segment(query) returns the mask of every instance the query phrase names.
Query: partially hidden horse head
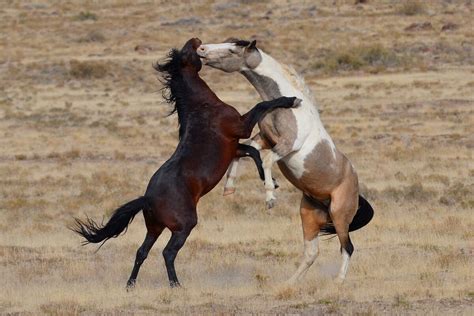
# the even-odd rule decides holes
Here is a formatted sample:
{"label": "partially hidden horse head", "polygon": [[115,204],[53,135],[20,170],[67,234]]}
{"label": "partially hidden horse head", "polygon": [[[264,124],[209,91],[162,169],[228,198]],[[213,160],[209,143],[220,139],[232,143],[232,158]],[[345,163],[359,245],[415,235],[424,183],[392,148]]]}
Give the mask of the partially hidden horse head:
{"label": "partially hidden horse head", "polygon": [[176,49],[171,49],[167,56],[167,59],[162,63],[155,64],[154,67],[161,75],[163,79],[162,97],[169,103],[175,105],[169,115],[177,112],[178,116],[178,120],[180,127],[179,132],[180,138],[186,129],[187,113],[189,110],[184,101],[188,96],[187,95],[190,92],[182,88],[187,86],[188,84],[183,83],[183,73],[196,74],[202,69],[202,62],[196,52],[197,48],[202,44],[201,40],[197,38],[190,38],[180,50]]}
{"label": "partially hidden horse head", "polygon": [[187,41],[181,50],[172,49],[168,55],[169,58],[167,63],[162,64],[158,64],[153,67],[160,72],[166,72],[170,74],[170,75],[174,74],[179,70],[185,70],[198,72],[202,69],[202,64],[200,58],[197,54],[197,49],[202,43],[199,38],[192,38]]}
{"label": "partially hidden horse head", "polygon": [[256,40],[251,41],[241,40],[230,38],[225,41],[224,43],[200,45],[197,50],[197,54],[201,57],[205,64],[211,67],[227,72],[232,72],[241,71],[247,69],[252,69],[258,66],[262,59],[262,57],[256,45]]}

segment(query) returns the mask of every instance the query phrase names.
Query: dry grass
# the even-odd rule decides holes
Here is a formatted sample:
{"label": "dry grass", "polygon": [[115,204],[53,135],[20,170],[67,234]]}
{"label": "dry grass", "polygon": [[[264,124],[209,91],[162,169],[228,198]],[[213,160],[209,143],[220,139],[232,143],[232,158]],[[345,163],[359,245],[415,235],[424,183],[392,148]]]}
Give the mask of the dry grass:
{"label": "dry grass", "polygon": [[334,49],[324,53],[325,56],[314,64],[313,67],[316,71],[321,71],[327,73],[349,72],[348,71],[362,70],[373,73],[380,72],[392,68],[400,67],[403,65],[409,65],[408,59],[398,56],[394,52],[389,50],[378,44],[374,44],[369,46],[360,46],[338,49]]}
{"label": "dry grass", "polygon": [[426,11],[424,2],[419,1],[415,0],[405,0],[400,6],[398,10],[399,14],[407,15],[408,16],[412,16],[422,14]]}
{"label": "dry grass", "polygon": [[[0,10],[0,67],[0,268],[2,279],[0,314],[240,314],[259,313],[318,314],[473,314],[473,250],[474,166],[472,160],[474,115],[472,7],[465,1],[398,2],[386,0],[354,5],[354,0],[311,3],[271,1],[239,1],[240,6],[231,3],[200,1],[183,4],[120,1],[90,2],[7,2]],[[178,46],[193,35],[208,43],[234,36],[254,39],[277,59],[289,62],[304,74],[317,99],[327,130],[357,168],[363,192],[375,207],[376,215],[369,226],[351,235],[356,248],[345,285],[338,286],[332,281],[340,262],[337,238],[321,242],[321,254],[301,284],[291,287],[281,285],[296,269],[303,249],[298,211],[299,194],[274,168],[281,187],[277,192],[278,204],[271,212],[264,209],[264,190],[250,161],[244,163],[235,196],[222,198],[222,183],[199,203],[199,223],[177,259],[176,267],[185,289],[169,290],[161,251],[170,235],[165,231],[141,269],[136,290],[127,294],[124,288],[137,249],[146,233],[142,217],[138,215],[126,235],[107,243],[97,254],[94,246],[80,247],[80,239],[67,229],[73,223],[72,216],[106,219],[117,206],[143,193],[151,175],[173,151],[177,142],[177,123],[162,100],[152,63],[164,56],[169,48]],[[220,97],[243,112],[258,101],[258,95],[241,76],[203,68],[202,75]],[[405,32],[408,25],[429,22],[433,30]],[[457,24],[447,32],[440,31],[449,21]],[[136,53],[137,44],[154,48]]]}
{"label": "dry grass", "polygon": [[70,60],[70,70],[69,72],[72,77],[78,79],[89,79],[96,78],[96,79],[105,77],[107,74],[107,66],[102,63],[94,61],[84,61]]}
{"label": "dry grass", "polygon": [[88,21],[86,20],[96,21],[98,18],[96,14],[88,11],[81,11],[75,18],[80,21]]}

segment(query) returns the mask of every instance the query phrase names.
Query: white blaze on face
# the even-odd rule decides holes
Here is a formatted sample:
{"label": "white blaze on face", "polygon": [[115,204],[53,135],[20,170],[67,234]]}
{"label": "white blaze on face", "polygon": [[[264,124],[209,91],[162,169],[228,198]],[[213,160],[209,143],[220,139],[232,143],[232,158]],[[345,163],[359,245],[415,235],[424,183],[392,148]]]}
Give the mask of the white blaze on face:
{"label": "white blaze on face", "polygon": [[234,43],[220,43],[218,44],[210,44],[200,45],[197,50],[198,55],[202,57],[210,59],[222,57],[227,56],[230,54],[230,50],[234,50],[236,48],[236,44]]}

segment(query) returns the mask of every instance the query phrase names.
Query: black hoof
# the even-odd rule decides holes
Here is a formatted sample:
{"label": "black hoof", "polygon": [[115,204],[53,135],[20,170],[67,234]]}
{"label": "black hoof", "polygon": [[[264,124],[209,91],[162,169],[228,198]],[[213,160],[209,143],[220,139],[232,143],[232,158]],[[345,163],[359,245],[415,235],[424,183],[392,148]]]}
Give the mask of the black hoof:
{"label": "black hoof", "polygon": [[274,178],[272,178],[275,190],[276,189],[278,189],[280,187],[276,179]]}
{"label": "black hoof", "polygon": [[170,281],[170,287],[173,288],[180,288],[181,286],[179,282],[177,281]]}
{"label": "black hoof", "polygon": [[133,290],[135,288],[136,280],[128,280],[126,287],[127,292]]}

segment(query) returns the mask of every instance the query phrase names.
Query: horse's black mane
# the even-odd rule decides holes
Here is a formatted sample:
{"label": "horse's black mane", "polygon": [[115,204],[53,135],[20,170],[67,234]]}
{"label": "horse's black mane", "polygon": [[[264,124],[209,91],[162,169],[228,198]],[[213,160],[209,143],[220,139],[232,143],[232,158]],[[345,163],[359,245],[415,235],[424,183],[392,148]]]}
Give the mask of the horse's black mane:
{"label": "horse's black mane", "polygon": [[185,103],[185,95],[187,90],[187,86],[182,77],[181,70],[181,52],[176,49],[172,49],[168,54],[166,60],[162,63],[157,63],[153,65],[154,69],[163,75],[161,81],[163,85],[162,94],[167,103],[175,105],[169,115],[176,113],[178,114],[179,132],[179,139],[183,134],[186,126],[187,114]]}
{"label": "horse's black mane", "polygon": [[236,44],[237,46],[246,47],[249,45],[250,45],[251,42],[246,40],[242,40],[235,38],[232,37],[227,39],[226,38],[225,42],[228,42]]}
{"label": "horse's black mane", "polygon": [[250,41],[242,40],[238,40],[234,42],[237,46],[246,47],[250,45]]}

